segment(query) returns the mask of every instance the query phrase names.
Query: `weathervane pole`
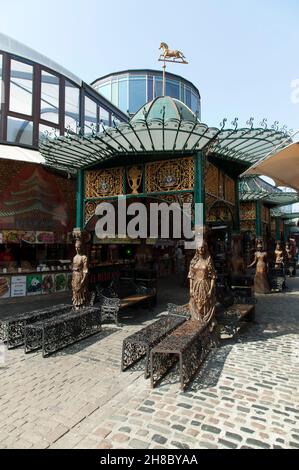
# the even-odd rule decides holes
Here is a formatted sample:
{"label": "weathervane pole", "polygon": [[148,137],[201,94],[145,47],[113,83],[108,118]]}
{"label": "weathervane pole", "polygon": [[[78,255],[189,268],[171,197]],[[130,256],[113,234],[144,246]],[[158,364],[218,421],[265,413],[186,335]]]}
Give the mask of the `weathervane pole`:
{"label": "weathervane pole", "polygon": [[188,64],[183,53],[181,51],[177,50],[169,50],[168,46],[165,42],[161,42],[159,49],[162,49],[163,51],[160,55],[158,61],[162,61],[163,63],[162,67],[163,71],[163,79],[162,96],[166,96],[166,62],[178,63],[183,64]]}
{"label": "weathervane pole", "polygon": [[166,64],[164,59],[164,63],[162,67],[163,71],[163,88],[162,95],[165,96],[166,94]]}

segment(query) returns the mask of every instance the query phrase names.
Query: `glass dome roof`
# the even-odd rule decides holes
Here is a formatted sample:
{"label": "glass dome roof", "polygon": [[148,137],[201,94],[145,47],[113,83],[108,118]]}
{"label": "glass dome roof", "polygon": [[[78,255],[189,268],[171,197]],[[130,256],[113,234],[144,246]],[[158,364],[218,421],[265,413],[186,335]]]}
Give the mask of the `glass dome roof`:
{"label": "glass dome roof", "polygon": [[196,115],[182,102],[174,98],[167,96],[158,97],[153,100],[149,102],[141,108],[137,112],[131,119],[131,123],[138,121],[143,121],[147,120],[159,119],[167,121],[172,119],[181,120],[197,123],[199,121]]}

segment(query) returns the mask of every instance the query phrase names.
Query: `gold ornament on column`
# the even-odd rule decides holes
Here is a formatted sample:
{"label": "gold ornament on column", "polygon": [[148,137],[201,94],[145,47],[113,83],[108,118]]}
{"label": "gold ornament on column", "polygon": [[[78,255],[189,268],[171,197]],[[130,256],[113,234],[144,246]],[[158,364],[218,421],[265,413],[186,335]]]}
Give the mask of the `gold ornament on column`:
{"label": "gold ornament on column", "polygon": [[140,186],[142,180],[143,170],[142,172],[142,167],[138,166],[132,166],[134,167],[130,167],[127,171],[127,177],[129,186],[132,190],[132,194],[138,194],[138,190]]}

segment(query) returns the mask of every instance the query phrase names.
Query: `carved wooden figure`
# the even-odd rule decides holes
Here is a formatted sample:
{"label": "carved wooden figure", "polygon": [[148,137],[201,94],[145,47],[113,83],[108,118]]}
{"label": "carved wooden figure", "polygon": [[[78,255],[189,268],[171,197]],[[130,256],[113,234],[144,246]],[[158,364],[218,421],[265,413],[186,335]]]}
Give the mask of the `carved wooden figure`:
{"label": "carved wooden figure", "polygon": [[73,305],[75,309],[79,309],[86,306],[88,303],[88,290],[87,286],[88,276],[88,263],[87,256],[83,255],[81,251],[81,242],[78,238],[75,243],[76,253],[73,259],[72,270],[72,299]]}
{"label": "carved wooden figure", "polygon": [[255,256],[254,260],[248,267],[248,268],[252,267],[256,265],[256,271],[254,279],[254,285],[255,293],[259,293],[264,294],[270,293],[270,288],[268,280],[267,271],[268,266],[267,265],[267,252],[263,251],[263,245],[260,240],[257,244],[257,251],[255,252]]}
{"label": "carved wooden figure", "polygon": [[190,297],[189,306],[192,320],[197,320],[204,324],[206,324],[210,322],[214,316],[215,312],[216,299],[215,295],[216,277],[216,272],[214,268],[213,262],[208,249],[207,243],[204,241],[202,245],[198,247],[194,256],[190,264],[189,274],[188,276],[190,280]]}

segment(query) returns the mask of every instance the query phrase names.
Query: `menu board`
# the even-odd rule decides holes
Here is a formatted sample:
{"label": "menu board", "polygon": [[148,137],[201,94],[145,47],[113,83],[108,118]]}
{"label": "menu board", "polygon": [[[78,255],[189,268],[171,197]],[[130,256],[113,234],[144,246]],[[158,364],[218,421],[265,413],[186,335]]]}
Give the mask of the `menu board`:
{"label": "menu board", "polygon": [[34,274],[32,275],[28,275],[26,279],[27,295],[37,295],[42,293],[42,275],[38,274]]}
{"label": "menu board", "polygon": [[11,297],[17,297],[26,296],[26,276],[12,276],[11,281]]}
{"label": "menu board", "polygon": [[0,279],[0,299],[5,298],[9,298],[10,296],[10,277],[8,276],[2,276],[1,274]]}

